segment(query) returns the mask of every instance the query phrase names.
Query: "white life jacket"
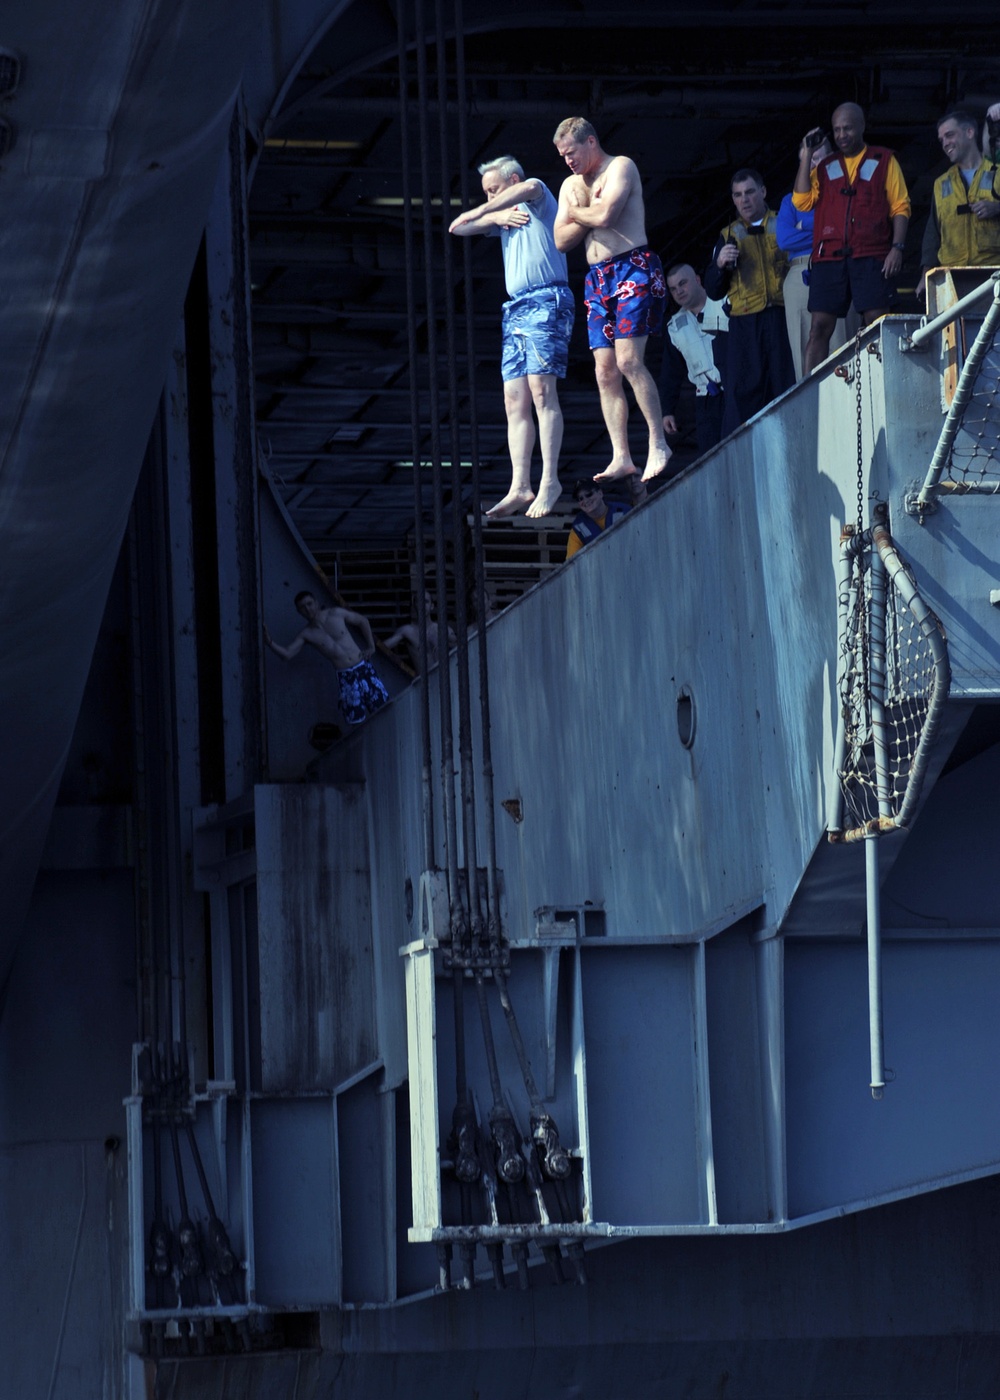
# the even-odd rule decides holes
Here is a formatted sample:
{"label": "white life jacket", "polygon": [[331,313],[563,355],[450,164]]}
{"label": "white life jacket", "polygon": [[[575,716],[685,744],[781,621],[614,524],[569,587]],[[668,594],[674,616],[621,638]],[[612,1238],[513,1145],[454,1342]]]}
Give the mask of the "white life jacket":
{"label": "white life jacket", "polygon": [[728,332],[728,319],[723,302],[707,299],[702,310],[702,322],[694,314],[686,310],[680,310],[671,317],[667,327],[669,338],[685,360],[689,379],[695,387],[697,397],[707,395],[709,382],[721,385],[721,375],[715,364],[712,345],[715,334]]}

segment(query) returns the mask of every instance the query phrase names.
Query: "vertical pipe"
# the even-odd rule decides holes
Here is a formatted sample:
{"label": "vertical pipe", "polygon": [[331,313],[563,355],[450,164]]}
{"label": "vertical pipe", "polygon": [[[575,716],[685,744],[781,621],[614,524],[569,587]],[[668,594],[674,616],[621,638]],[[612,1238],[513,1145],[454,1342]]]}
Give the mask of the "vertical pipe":
{"label": "vertical pipe", "polygon": [[495,1047],[483,974],[478,970],[475,974],[475,987],[483,1032],[484,1047],[494,1109],[505,1108],[503,1093]]}
{"label": "vertical pipe", "polygon": [[885,1084],[884,1075],[881,958],[881,934],[880,917],[878,835],[870,832],[864,840],[866,874],[870,1062],[870,1084],[872,1097],[877,1100],[882,1098]]}
{"label": "vertical pipe", "polygon": [[462,967],[454,966],[452,975],[455,1047],[456,1087],[456,1096],[458,1103],[464,1107],[470,1103],[467,1078],[464,1005],[464,972]]}
{"label": "vertical pipe", "polygon": [[[429,378],[428,404],[430,417],[434,512],[435,566],[438,617],[446,624],[447,607],[441,442],[438,392],[436,310],[433,252],[432,197],[429,163],[428,104],[428,85],[423,0],[415,0],[415,36],[418,83],[418,118],[422,196],[422,213]],[[445,657],[438,667],[439,706],[441,738],[442,803],[445,828],[445,855],[453,936],[465,941],[466,923],[461,901],[458,872],[453,733],[451,707],[450,667]]]}
{"label": "vertical pipe", "polygon": [[[428,120],[427,116],[428,84],[423,0],[415,0],[415,42],[417,63],[423,243],[427,318],[427,352],[432,461],[436,589],[439,643],[438,686],[441,739],[442,806],[445,831],[445,860],[449,897],[449,925],[453,949],[468,944],[468,925],[462,903],[458,876],[450,670],[447,641],[447,615],[442,471],[438,387],[436,308],[434,282]],[[453,969],[456,1101],[455,1120],[467,1123],[472,1108],[467,1079],[464,1004],[464,975],[460,966]],[[429,680],[426,641],[426,613],[422,596],[424,578],[421,570],[419,607],[424,691],[428,691]],[[439,57],[439,97],[442,108],[445,104]],[[462,1217],[467,1219],[467,1192],[462,1188]],[[415,504],[418,517],[423,508],[419,492]],[[449,185],[446,175],[443,181],[443,200]],[[456,1152],[461,1165],[461,1141]],[[458,1170],[460,1180],[465,1181],[464,1171]]]}
{"label": "vertical pipe", "polygon": [[482,929],[477,870],[477,851],[468,656],[465,553],[461,472],[461,449],[454,295],[453,239],[448,230],[451,180],[448,132],[448,77],[443,0],[435,0],[435,41],[437,66],[438,130],[443,216],[441,230],[444,274],[443,285],[447,358],[447,377],[451,458],[452,513],[457,645],[456,652],[460,782],[464,863],[473,950],[478,948]]}
{"label": "vertical pipe", "polygon": [[[482,805],[487,881],[487,911],[490,947],[495,949],[499,945],[500,925],[494,799],[487,639],[485,625],[485,576],[481,508],[480,470],[476,392],[474,330],[474,305],[471,240],[462,238],[471,449],[473,535],[477,616],[479,620],[478,641],[481,737],[483,769]],[[455,0],[456,63],[459,152],[462,185],[463,207],[468,207],[468,150],[464,53],[464,21],[462,0]]]}
{"label": "vertical pipe", "polygon": [[503,1010],[506,1018],[532,1111],[536,1113],[543,1113],[544,1109],[509,994],[506,974],[498,967],[494,967],[494,976]]}
{"label": "vertical pipe", "polygon": [[416,327],[415,251],[410,164],[408,69],[406,58],[406,0],[400,0],[397,17],[404,239],[409,369],[408,376],[412,463],[415,510],[415,547],[417,612],[421,663],[420,689],[423,861],[425,871],[435,867],[430,700],[428,677],[429,666],[425,596],[426,559],[423,510],[422,461],[418,385],[418,355]]}
{"label": "vertical pipe", "polygon": [[154,1116],[151,1125],[151,1139],[153,1174],[153,1220],[150,1231],[150,1269],[153,1281],[153,1307],[163,1306],[163,1284],[165,1275],[169,1267],[169,1257],[170,1243],[164,1223],[163,1207],[160,1126],[158,1118]]}
{"label": "vertical pipe", "polygon": [[768,1219],[781,1223],[788,1219],[788,1168],[786,1138],[786,1068],[784,1002],[785,979],[784,970],[784,940],[776,936],[768,936],[754,946],[755,979],[759,1051],[761,1062],[763,1141],[768,1197]]}
{"label": "vertical pipe", "polygon": [[[156,922],[152,915],[150,894],[149,807],[146,761],[145,715],[141,651],[143,636],[139,590],[139,549],[137,512],[134,502],[129,517],[127,535],[129,578],[130,642],[134,784],[136,823],[136,881],[137,966],[140,970],[137,997],[139,1039],[149,1041],[153,1081],[160,1082],[161,988],[160,945]],[[148,993],[148,1018],[146,1003]]]}
{"label": "vertical pipe", "polygon": [[[871,585],[871,603],[868,613],[869,637],[869,688],[876,785],[879,818],[892,818],[889,789],[888,758],[884,705],[885,693],[886,577],[885,566],[878,549],[873,546],[870,551]],[[881,936],[878,839],[880,824],[872,822],[865,838],[869,1020],[871,1091],[874,1098],[881,1099],[884,1088],[884,1059],[883,1054]]]}

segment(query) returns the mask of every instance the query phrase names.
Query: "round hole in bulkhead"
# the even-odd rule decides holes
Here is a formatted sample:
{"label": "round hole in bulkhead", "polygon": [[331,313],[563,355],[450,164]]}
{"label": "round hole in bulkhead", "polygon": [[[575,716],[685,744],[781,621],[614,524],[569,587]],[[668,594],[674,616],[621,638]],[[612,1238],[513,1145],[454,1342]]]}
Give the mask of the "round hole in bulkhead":
{"label": "round hole in bulkhead", "polygon": [[685,748],[690,749],[694,741],[696,729],[696,716],[694,698],[689,687],[683,686],[677,695],[676,713],[678,733],[681,743]]}

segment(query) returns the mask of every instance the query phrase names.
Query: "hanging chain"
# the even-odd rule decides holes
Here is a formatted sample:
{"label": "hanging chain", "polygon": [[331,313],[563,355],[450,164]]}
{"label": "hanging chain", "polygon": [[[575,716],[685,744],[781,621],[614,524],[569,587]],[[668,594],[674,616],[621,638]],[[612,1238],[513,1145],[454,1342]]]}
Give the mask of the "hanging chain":
{"label": "hanging chain", "polygon": [[857,456],[857,529],[859,545],[864,527],[863,513],[864,509],[863,421],[863,414],[861,372],[861,327],[859,327],[855,339],[855,357],[854,374],[856,394]]}
{"label": "hanging chain", "polygon": [[867,601],[865,592],[866,550],[863,541],[865,489],[864,484],[862,369],[861,347],[862,329],[859,325],[855,339],[855,356],[854,373],[856,396],[857,456],[857,549],[856,554],[857,574],[857,614],[862,696],[867,718],[870,724],[870,702]]}

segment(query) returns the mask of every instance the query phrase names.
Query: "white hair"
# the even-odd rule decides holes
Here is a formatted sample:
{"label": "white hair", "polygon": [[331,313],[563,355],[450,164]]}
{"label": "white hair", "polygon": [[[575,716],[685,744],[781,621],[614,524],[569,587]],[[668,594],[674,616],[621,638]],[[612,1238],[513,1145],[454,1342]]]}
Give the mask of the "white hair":
{"label": "white hair", "polygon": [[480,177],[495,171],[502,180],[508,180],[515,175],[519,180],[523,180],[524,176],[523,168],[517,160],[511,156],[507,155],[493,159],[477,167]]}

